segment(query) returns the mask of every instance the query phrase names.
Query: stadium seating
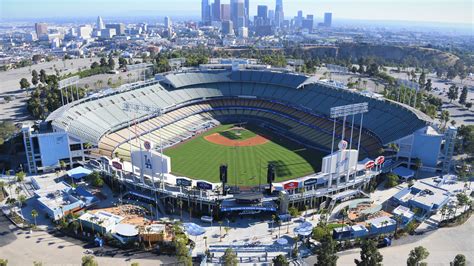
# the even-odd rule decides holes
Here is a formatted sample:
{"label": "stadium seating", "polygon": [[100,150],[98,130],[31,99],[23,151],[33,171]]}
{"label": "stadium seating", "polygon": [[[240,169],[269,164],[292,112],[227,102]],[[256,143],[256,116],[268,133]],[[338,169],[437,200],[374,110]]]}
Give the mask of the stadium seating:
{"label": "stadium seating", "polygon": [[[100,154],[110,155],[116,151],[125,155],[131,145],[139,148],[139,142],[132,140],[132,144],[126,144],[129,139],[134,139],[138,136],[142,139],[149,138],[154,141],[159,141],[158,128],[163,127],[161,134],[162,140],[167,145],[172,145],[193,135],[193,130],[211,121],[228,116],[236,116],[269,121],[278,121],[288,133],[308,141],[322,149],[330,149],[330,144],[333,122],[329,117],[331,107],[364,102],[369,103],[369,112],[364,114],[363,131],[361,146],[370,155],[381,146],[408,135],[430,122],[429,118],[418,111],[404,105],[387,100],[371,98],[352,91],[319,82],[306,82],[308,77],[298,74],[274,71],[242,70],[240,71],[226,71],[188,72],[169,74],[159,81],[125,87],[112,94],[94,96],[66,105],[52,113],[48,118],[55,129],[68,131],[70,135],[91,143],[98,144]],[[124,103],[144,105],[164,110],[164,114],[158,118],[149,113],[135,113],[123,110]],[[339,119],[335,124],[339,136],[342,132],[342,123]],[[361,116],[356,115],[354,123],[357,130]],[[353,136],[357,139],[359,131],[354,129]],[[350,133],[350,129],[346,128],[346,138]],[[350,119],[346,126],[351,124]]]}

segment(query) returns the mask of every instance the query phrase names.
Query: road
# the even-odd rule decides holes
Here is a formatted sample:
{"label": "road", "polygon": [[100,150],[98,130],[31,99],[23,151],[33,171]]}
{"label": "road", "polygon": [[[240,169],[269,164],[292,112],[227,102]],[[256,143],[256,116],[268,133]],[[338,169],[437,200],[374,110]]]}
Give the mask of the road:
{"label": "road", "polygon": [[[474,238],[471,236],[474,229],[474,218],[471,217],[467,222],[460,226],[448,228],[441,228],[426,235],[416,236],[408,236],[394,241],[393,246],[385,248],[379,250],[383,256],[383,265],[405,265],[410,250],[418,246],[424,246],[430,253],[429,257],[425,260],[429,265],[449,265],[449,262],[452,261],[457,254],[464,254],[468,261],[468,265],[474,264]],[[338,265],[355,265],[353,260],[360,257],[360,249],[354,249],[338,253]],[[305,259],[309,265],[313,265],[317,261],[315,256]]]}
{"label": "road", "polygon": [[[97,250],[97,248],[91,248],[91,245],[63,235],[50,232],[39,231],[30,233],[16,228],[11,223],[3,214],[0,214],[0,258],[8,260],[8,266],[14,266],[33,265],[34,261],[41,262],[45,265],[80,265],[82,256],[85,256],[84,251],[87,249]],[[140,266],[147,265],[158,265],[162,263],[171,263],[175,262],[175,258],[166,256],[157,256],[147,252],[129,252],[111,248],[105,248],[104,250],[116,254],[112,257],[96,257],[97,262],[101,265],[115,265],[113,266],[129,265],[133,262],[138,262]]]}

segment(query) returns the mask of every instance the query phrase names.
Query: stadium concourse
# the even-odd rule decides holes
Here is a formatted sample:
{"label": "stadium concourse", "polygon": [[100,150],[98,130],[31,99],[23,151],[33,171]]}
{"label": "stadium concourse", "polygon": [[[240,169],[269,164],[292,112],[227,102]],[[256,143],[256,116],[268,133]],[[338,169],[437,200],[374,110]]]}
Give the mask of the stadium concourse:
{"label": "stadium concourse", "polygon": [[[289,203],[316,208],[358,194],[381,169],[366,169],[366,162],[375,159],[383,146],[410,135],[428,125],[432,119],[413,108],[381,98],[373,98],[339,85],[292,72],[271,68],[257,69],[243,65],[238,68],[196,69],[157,75],[154,80],[123,86],[117,90],[95,95],[67,104],[50,114],[46,121],[54,133],[67,135],[69,149],[55,163],[64,158],[69,166],[90,159],[98,160],[101,170],[118,178],[130,192],[126,195],[159,204],[164,211],[174,211],[180,202],[203,213],[258,211],[286,213]],[[172,159],[162,154],[163,150],[173,147],[222,125],[249,123],[306,148],[327,155],[324,159],[317,155],[318,160],[330,159],[329,164],[323,166],[320,172],[309,173],[304,176],[287,176],[285,180],[273,182],[270,161],[266,175],[250,201],[247,197],[238,196],[239,187],[230,188],[233,195],[227,194],[230,182],[223,189],[220,183],[207,180],[195,180],[191,174],[186,177],[173,175]],[[330,115],[330,108],[368,102],[368,112],[334,120]],[[48,165],[29,162],[30,172],[45,170]],[[344,147],[334,148],[341,139]],[[48,154],[49,162],[54,161],[54,155]],[[85,149],[85,143],[92,147]],[[220,180],[224,177],[221,171]]]}

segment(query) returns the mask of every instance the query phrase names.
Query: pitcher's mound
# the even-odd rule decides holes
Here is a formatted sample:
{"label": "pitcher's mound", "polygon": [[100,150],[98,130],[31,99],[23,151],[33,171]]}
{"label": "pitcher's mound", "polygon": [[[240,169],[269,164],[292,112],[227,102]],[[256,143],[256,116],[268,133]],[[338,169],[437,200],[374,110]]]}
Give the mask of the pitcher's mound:
{"label": "pitcher's mound", "polygon": [[261,145],[266,143],[270,140],[264,137],[259,135],[249,138],[242,140],[233,140],[226,137],[225,137],[219,133],[215,133],[204,137],[205,140],[212,143],[225,146],[235,146],[244,147]]}

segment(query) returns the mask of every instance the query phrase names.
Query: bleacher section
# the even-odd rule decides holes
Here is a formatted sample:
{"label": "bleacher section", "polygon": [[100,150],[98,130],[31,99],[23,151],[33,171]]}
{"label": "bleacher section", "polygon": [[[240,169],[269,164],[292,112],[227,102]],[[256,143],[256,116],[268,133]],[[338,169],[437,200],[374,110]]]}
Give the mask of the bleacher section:
{"label": "bleacher section", "polygon": [[[290,127],[289,133],[308,139],[323,148],[327,147],[328,131],[332,131],[332,122],[329,118],[330,107],[363,102],[369,102],[369,112],[364,115],[365,136],[363,146],[370,155],[373,149],[408,135],[427,124],[430,120],[427,116],[406,106],[386,100],[370,98],[355,92],[319,83],[305,82],[309,77],[297,74],[272,71],[241,70],[239,71],[222,71],[192,72],[168,74],[160,81],[121,90],[110,95],[96,96],[68,104],[52,113],[48,118],[56,130],[66,130],[72,136],[91,143],[99,145],[101,154],[111,154],[117,146],[136,135],[143,135],[147,133],[157,141],[157,137],[154,131],[162,125],[162,138],[170,145],[192,136],[192,129],[215,118],[225,116],[224,112],[233,112],[228,115],[240,115],[248,117],[258,117],[278,121]],[[149,119],[150,114],[135,114],[122,110],[122,106],[125,102],[150,106],[163,109],[165,113],[162,117]],[[356,116],[355,125],[359,125],[359,117]],[[130,126],[131,121],[138,121],[136,125]],[[126,147],[121,147],[120,151],[126,150]]]}

